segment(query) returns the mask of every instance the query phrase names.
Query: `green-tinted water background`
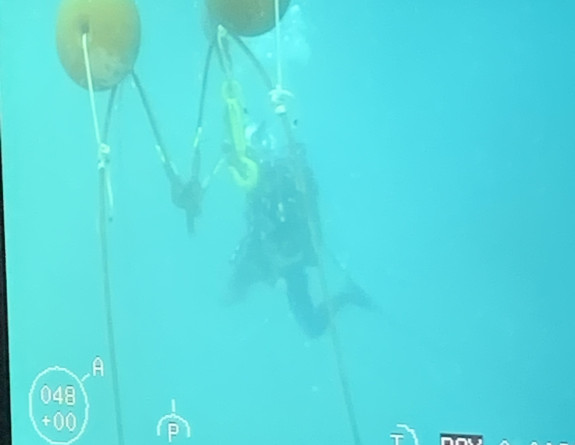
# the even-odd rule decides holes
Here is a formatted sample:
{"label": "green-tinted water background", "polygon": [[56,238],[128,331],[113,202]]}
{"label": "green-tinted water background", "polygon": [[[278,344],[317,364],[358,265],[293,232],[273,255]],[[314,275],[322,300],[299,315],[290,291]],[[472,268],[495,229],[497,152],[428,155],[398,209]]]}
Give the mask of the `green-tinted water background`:
{"label": "green-tinted water background", "polygon": [[[409,0],[338,2],[294,0],[283,22],[283,82],[296,96],[288,103],[320,187],[323,230],[330,250],[381,307],[380,314],[350,308],[339,315],[337,324],[363,444],[392,444],[391,432],[407,432],[396,424],[414,427],[422,445],[438,444],[440,431],[483,433],[490,445],[506,439],[513,445],[575,440],[575,336],[572,322],[575,311],[575,7],[574,1],[430,1]],[[230,307],[221,304],[231,270],[229,259],[245,229],[243,193],[224,171],[213,178],[195,236],[187,235],[184,216],[170,201],[169,188],[137,92],[129,80],[121,85],[111,127],[111,169],[115,203],[114,221],[109,225],[111,278],[125,444],[167,444],[165,430],[158,438],[156,428],[175,398],[177,413],[191,423],[191,438],[176,437],[177,444],[353,444],[329,335],[311,341],[300,331],[289,312],[283,288],[256,287],[246,302]],[[29,392],[38,373],[57,365],[81,377],[91,372],[94,358],[100,355],[106,366],[105,377],[88,377],[84,383],[90,404],[89,420],[78,444],[117,444],[99,250],[97,152],[87,93],[68,77],[58,60],[54,36],[58,1],[0,0],[0,106],[2,128],[14,445],[43,444],[29,417]],[[191,0],[141,0],[142,42],[136,66],[179,172],[188,175],[206,44],[202,29],[201,5]],[[219,87],[223,78],[216,65],[210,76],[204,138],[208,171],[221,155],[224,113]],[[273,113],[267,111],[267,93],[246,59],[234,49],[235,69],[244,86],[246,109],[253,122],[266,122],[275,131]],[[247,41],[273,75],[275,48],[272,34]],[[108,96],[97,94],[98,111],[102,121]],[[331,283],[339,279],[336,267],[327,274]]]}

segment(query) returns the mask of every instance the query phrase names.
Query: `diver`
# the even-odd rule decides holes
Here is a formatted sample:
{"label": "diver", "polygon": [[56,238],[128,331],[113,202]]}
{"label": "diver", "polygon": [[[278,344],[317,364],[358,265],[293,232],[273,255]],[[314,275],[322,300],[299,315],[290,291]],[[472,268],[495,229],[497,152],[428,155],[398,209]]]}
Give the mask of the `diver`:
{"label": "diver", "polygon": [[233,272],[230,285],[231,301],[243,299],[252,285],[263,282],[272,286],[282,279],[285,283],[290,310],[303,331],[310,337],[317,337],[323,334],[329,326],[331,315],[335,315],[342,307],[352,304],[370,309],[375,307],[364,291],[349,278],[345,288],[326,301],[316,303],[310,291],[309,272],[318,265],[318,255],[315,250],[309,220],[318,218],[317,189],[310,166],[304,165],[304,184],[298,184],[296,171],[297,163],[304,159],[303,147],[298,147],[297,160],[291,156],[277,157],[269,156],[269,149],[264,149],[259,153],[253,136],[249,145],[252,159],[256,160],[259,172],[257,185],[247,192],[246,201],[247,232],[240,243],[232,259]]}

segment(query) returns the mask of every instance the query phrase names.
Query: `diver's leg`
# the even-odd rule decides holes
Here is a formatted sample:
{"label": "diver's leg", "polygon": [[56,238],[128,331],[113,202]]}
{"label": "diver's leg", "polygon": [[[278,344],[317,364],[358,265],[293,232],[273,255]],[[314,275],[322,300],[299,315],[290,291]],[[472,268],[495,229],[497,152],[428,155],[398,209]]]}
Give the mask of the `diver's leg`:
{"label": "diver's leg", "polygon": [[290,268],[285,275],[288,299],[291,310],[296,320],[302,329],[311,337],[317,337],[321,335],[327,327],[329,320],[329,313],[326,306],[322,305],[315,307],[309,292],[308,277],[304,267],[298,266]]}
{"label": "diver's leg", "polygon": [[314,305],[309,291],[308,277],[304,267],[292,267],[285,275],[288,298],[291,310],[298,323],[309,336],[314,337],[320,336],[326,329],[330,320],[330,315],[334,316],[344,307],[350,304],[370,310],[377,309],[375,305],[362,289],[351,281],[344,289],[337,294],[328,302],[324,300],[317,305]]}
{"label": "diver's leg", "polygon": [[238,248],[232,260],[232,264],[233,270],[231,279],[229,283],[228,294],[224,301],[226,303],[232,303],[240,301],[246,297],[250,287],[254,284],[263,280],[264,276],[264,267],[262,263],[257,244],[250,238],[246,238]]}

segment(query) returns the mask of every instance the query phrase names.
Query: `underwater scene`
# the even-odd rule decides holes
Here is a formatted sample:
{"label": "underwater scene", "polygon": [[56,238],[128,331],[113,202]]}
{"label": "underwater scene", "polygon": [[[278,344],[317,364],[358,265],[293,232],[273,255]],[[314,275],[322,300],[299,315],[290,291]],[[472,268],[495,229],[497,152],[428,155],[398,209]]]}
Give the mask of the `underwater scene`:
{"label": "underwater scene", "polygon": [[357,2],[293,0],[0,0],[0,97],[13,445],[104,445],[179,444],[202,445],[575,445],[575,1],[367,0]]}

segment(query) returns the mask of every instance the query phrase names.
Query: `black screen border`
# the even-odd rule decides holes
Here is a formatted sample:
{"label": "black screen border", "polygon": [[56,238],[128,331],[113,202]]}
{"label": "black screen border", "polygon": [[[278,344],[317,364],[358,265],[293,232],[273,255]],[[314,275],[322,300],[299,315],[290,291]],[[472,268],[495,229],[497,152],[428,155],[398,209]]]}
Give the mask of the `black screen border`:
{"label": "black screen border", "polygon": [[11,435],[10,385],[9,370],[8,337],[8,325],[6,273],[5,238],[3,187],[2,170],[2,143],[1,126],[0,128],[0,444],[4,445],[8,445],[12,444]]}

